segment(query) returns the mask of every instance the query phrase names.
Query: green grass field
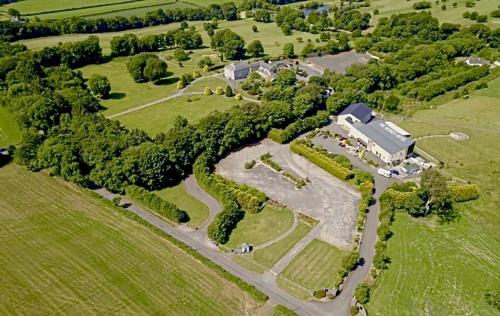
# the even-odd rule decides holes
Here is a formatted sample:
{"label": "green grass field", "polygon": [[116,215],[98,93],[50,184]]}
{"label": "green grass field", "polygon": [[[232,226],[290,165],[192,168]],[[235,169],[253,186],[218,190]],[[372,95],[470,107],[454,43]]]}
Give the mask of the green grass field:
{"label": "green grass field", "polygon": [[309,291],[304,289],[315,290],[325,288],[330,288],[334,286],[337,274],[336,274],[341,265],[341,261],[346,252],[332,245],[320,240],[315,239],[301,252],[297,255],[279,276],[277,280],[279,286],[300,298],[305,298],[310,297]]}
{"label": "green grass field", "polygon": [[288,236],[282,240],[268,247],[255,251],[248,255],[236,256],[235,261],[250,270],[260,273],[262,273],[271,268],[300,240],[313,228],[300,220],[297,228]]}
{"label": "green grass field", "polygon": [[31,173],[13,163],[0,168],[0,267],[0,280],[2,287],[0,294],[0,314],[152,314],[189,315],[241,315],[255,309],[256,303],[234,285],[228,282],[145,227],[126,218],[103,201],[90,196],[71,185],[50,177],[43,173]]}
{"label": "green grass field", "polygon": [[208,216],[209,212],[208,207],[200,201],[188,193],[185,189],[184,184],[181,184],[171,187],[163,189],[160,191],[156,192],[157,195],[166,200],[174,204],[181,209],[186,211],[189,215],[190,219],[187,224],[192,227],[199,227],[205,221]]}
{"label": "green grass field", "polygon": [[15,145],[19,143],[21,139],[20,131],[17,124],[12,116],[4,107],[0,106],[0,147],[6,147],[10,145]]}
{"label": "green grass field", "polygon": [[243,243],[248,243],[254,246],[258,245],[278,237],[292,227],[293,221],[293,213],[290,209],[273,208],[275,207],[266,206],[257,214],[246,213],[244,219],[239,222],[237,226],[232,232],[229,241],[225,246],[232,249]]}
{"label": "green grass field", "polygon": [[387,271],[383,272],[375,287],[368,309],[371,315],[421,315],[425,314],[448,315],[492,315],[496,313],[483,299],[486,289],[496,288],[500,281],[500,242],[498,206],[500,205],[500,182],[499,178],[500,148],[497,142],[500,136],[500,78],[490,82],[490,87],[471,94],[470,98],[454,100],[433,110],[423,110],[398,124],[416,136],[460,131],[468,134],[471,139],[464,141],[457,141],[450,138],[433,138],[417,141],[418,146],[445,164],[445,172],[453,176],[478,184],[482,193],[478,200],[456,205],[461,215],[459,222],[443,225],[436,224],[434,220],[416,220],[399,213],[393,226],[394,236],[389,240],[387,253],[393,262]]}
{"label": "green grass field", "polygon": [[207,96],[201,94],[199,95],[178,97],[131,113],[129,113],[115,118],[128,128],[137,128],[145,131],[151,135],[155,135],[161,132],[166,132],[173,124],[176,117],[180,115],[188,119],[190,123],[195,123],[207,115],[214,110],[223,111],[238,104],[242,104],[249,101],[237,101],[233,98],[215,95]]}

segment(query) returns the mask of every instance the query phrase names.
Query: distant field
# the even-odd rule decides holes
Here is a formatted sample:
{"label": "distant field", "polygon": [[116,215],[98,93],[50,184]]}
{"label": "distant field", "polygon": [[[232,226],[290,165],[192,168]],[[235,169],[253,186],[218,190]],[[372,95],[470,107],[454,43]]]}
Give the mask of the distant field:
{"label": "distant field", "polygon": [[248,243],[255,246],[278,237],[292,227],[293,221],[293,212],[288,209],[281,209],[267,206],[258,213],[254,214],[246,213],[244,219],[239,222],[236,228],[232,231],[229,242],[224,246],[233,249],[244,243]]}
{"label": "distant field", "polygon": [[205,221],[208,216],[209,212],[208,207],[200,201],[186,192],[184,185],[185,184],[181,184],[171,187],[163,189],[160,191],[156,192],[157,195],[166,200],[174,204],[181,209],[187,212],[190,218],[189,222],[187,224],[192,227],[199,227]]}
{"label": "distant field", "polygon": [[201,94],[199,95],[178,97],[149,107],[144,109],[117,117],[115,118],[128,128],[137,128],[146,131],[148,134],[153,136],[161,132],[166,132],[173,124],[176,117],[180,115],[188,119],[191,123],[195,123],[207,115],[214,110],[223,111],[238,104],[242,104],[249,101],[237,101],[233,98],[215,95],[207,96]]}
{"label": "distant field", "polygon": [[21,141],[21,137],[20,132],[14,119],[10,114],[4,107],[0,106],[0,147],[6,147],[9,145],[16,145]]}
{"label": "distant field", "polygon": [[458,210],[462,215],[461,221],[441,226],[432,220],[416,220],[402,214],[398,214],[393,227],[394,235],[388,242],[388,254],[393,262],[387,271],[383,272],[377,284],[368,308],[371,315],[404,315],[410,307],[413,315],[431,314],[442,315],[491,315],[498,314],[484,300],[485,291],[497,287],[500,282],[500,240],[498,207],[500,203],[500,147],[497,142],[500,137],[500,78],[490,82],[489,88],[472,93],[469,99],[460,99],[454,100],[433,110],[424,110],[398,123],[415,136],[448,133],[453,130],[468,133],[471,139],[464,141],[456,141],[450,138],[431,138],[417,141],[417,145],[436,158],[445,163],[445,172],[480,185],[481,195],[478,200],[458,205]]}
{"label": "distant field", "polygon": [[146,228],[122,216],[108,204],[83,193],[75,187],[41,173],[31,173],[13,163],[0,168],[0,227],[0,314],[6,315],[19,314],[29,315],[40,314],[151,314],[192,315],[246,315],[256,307],[255,302],[239,289]]}
{"label": "distant field", "polygon": [[220,1],[212,0],[192,0],[188,1],[168,0],[112,0],[108,1],[102,0],[89,0],[85,1],[69,0],[24,0],[0,7],[0,11],[6,11],[10,8],[15,8],[28,17],[37,17],[43,19],[58,19],[76,16],[94,18],[103,17],[126,16],[142,16],[149,12],[159,9],[184,8],[192,8],[202,6],[207,6],[213,3],[220,3]]}
{"label": "distant field", "polygon": [[293,294],[301,298],[311,297],[308,290],[316,290],[324,288],[330,288],[334,286],[337,273],[341,265],[341,261],[346,252],[337,248],[334,246],[323,241],[315,239],[303,251],[298,254],[279,276],[277,281],[279,286]]}

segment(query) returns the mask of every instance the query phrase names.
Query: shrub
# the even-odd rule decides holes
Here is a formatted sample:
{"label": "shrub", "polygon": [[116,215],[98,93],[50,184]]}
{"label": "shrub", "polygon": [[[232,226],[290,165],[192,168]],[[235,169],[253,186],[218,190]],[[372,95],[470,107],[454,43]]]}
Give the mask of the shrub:
{"label": "shrub", "polygon": [[213,94],[212,89],[211,91],[210,87],[205,87],[204,90],[204,95],[209,96]]}
{"label": "shrub", "polygon": [[263,163],[267,165],[273,169],[278,172],[281,172],[282,170],[281,166],[273,160],[272,161],[272,156],[270,153],[266,153],[262,155],[261,154],[260,158]]}
{"label": "shrub", "polygon": [[322,289],[314,291],[313,296],[317,299],[321,299],[325,297],[326,297],[326,291],[325,289]]}
{"label": "shrub", "polygon": [[301,134],[310,130],[321,127],[325,125],[329,122],[328,113],[325,111],[318,111],[315,116],[307,117],[303,119],[300,119],[289,125],[284,129],[271,129],[268,135],[269,138],[281,144],[286,143],[290,141]]}
{"label": "shrub", "polygon": [[356,300],[361,304],[365,304],[369,302],[370,296],[370,289],[369,285],[365,283],[361,283],[356,287],[355,294]]}
{"label": "shrub", "polygon": [[182,49],[180,48],[178,48],[174,50],[173,56],[175,60],[180,61],[184,61],[189,59],[189,57],[187,53]]}
{"label": "shrub", "polygon": [[147,190],[137,186],[128,186],[126,189],[126,194],[131,198],[138,201],[142,204],[154,211],[160,215],[173,221],[179,223],[183,222],[187,222],[189,218],[188,214],[184,211],[179,209],[176,205],[165,200],[161,198],[155,194]]}
{"label": "shrub", "polygon": [[220,95],[224,94],[224,92],[223,88],[219,86],[218,88],[217,86],[215,93],[216,95]]}
{"label": "shrub", "polygon": [[242,98],[241,94],[238,93],[234,96],[235,100],[239,100],[237,101],[242,100]]}
{"label": "shrub", "polygon": [[253,25],[252,28],[253,32],[258,32],[258,29],[256,25]]}
{"label": "shrub", "polygon": [[233,95],[233,91],[231,87],[232,86],[227,85],[225,89],[225,96],[228,97],[232,97]]}
{"label": "shrub", "polygon": [[199,71],[195,70],[192,72],[192,78],[196,79],[197,78],[201,77],[201,75]]}
{"label": "shrub", "polygon": [[420,1],[422,2],[417,2],[412,5],[413,9],[418,10],[428,9],[432,7],[432,6],[431,2],[425,1]]}
{"label": "shrub", "polygon": [[474,184],[468,184],[464,185],[452,185],[449,187],[452,195],[452,199],[456,202],[463,202],[477,199],[479,196],[480,191],[478,186]]}
{"label": "shrub", "polygon": [[251,169],[255,166],[256,162],[255,160],[251,160],[251,161],[246,162],[244,166],[245,169]]}
{"label": "shrub", "polygon": [[178,81],[176,85],[177,89],[182,89],[186,87],[186,84],[182,81]]}

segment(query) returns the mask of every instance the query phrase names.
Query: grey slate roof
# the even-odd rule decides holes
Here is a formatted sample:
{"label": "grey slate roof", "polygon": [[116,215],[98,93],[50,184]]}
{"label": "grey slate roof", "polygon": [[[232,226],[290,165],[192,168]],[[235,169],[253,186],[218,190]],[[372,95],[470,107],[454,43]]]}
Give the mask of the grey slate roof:
{"label": "grey slate roof", "polygon": [[244,62],[241,62],[237,63],[232,63],[227,66],[228,67],[234,71],[242,70],[245,69],[249,69],[250,67],[250,65],[248,63]]}
{"label": "grey slate roof", "polygon": [[353,104],[349,106],[338,115],[342,115],[351,114],[365,124],[369,122],[372,117],[372,111],[366,104],[362,103],[356,103],[358,104]]}
{"label": "grey slate roof", "polygon": [[413,145],[415,141],[400,134],[399,134],[387,125],[384,121],[380,119],[374,118],[373,120],[366,124],[359,122],[355,123],[353,126],[358,130],[365,135],[379,146],[391,154],[394,154]]}

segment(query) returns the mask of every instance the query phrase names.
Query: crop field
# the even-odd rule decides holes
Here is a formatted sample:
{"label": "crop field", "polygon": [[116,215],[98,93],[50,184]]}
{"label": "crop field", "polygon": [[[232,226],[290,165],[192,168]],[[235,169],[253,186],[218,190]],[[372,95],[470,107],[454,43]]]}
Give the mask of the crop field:
{"label": "crop field", "polygon": [[306,298],[311,295],[304,289],[315,290],[334,287],[336,278],[336,274],[341,266],[341,261],[347,251],[340,250],[336,247],[321,240],[315,239],[301,252],[297,255],[279,276],[277,280],[279,286],[293,294],[301,298]]}
{"label": "crop field", "polygon": [[500,246],[498,207],[500,203],[500,182],[499,178],[500,148],[496,142],[500,135],[500,78],[489,83],[490,87],[473,93],[468,99],[460,99],[454,100],[433,110],[418,111],[414,116],[400,122],[401,126],[415,136],[447,133],[451,131],[459,131],[469,134],[470,140],[458,141],[445,137],[430,138],[416,141],[418,146],[445,164],[445,171],[451,175],[478,184],[482,193],[478,200],[456,205],[461,217],[459,221],[443,225],[438,224],[433,220],[415,220],[403,214],[398,214],[392,229],[395,235],[389,240],[387,254],[392,260],[388,270],[383,272],[374,290],[368,309],[372,315],[401,315],[412,309],[414,315],[428,314],[453,315],[492,315],[496,312],[484,300],[485,291],[497,287],[500,281],[499,277],[500,257],[498,250]]}
{"label": "crop field", "polygon": [[8,112],[4,107],[0,106],[0,147],[6,147],[9,145],[15,145],[20,142],[21,138],[20,132],[14,119]]}
{"label": "crop field", "polygon": [[187,315],[239,315],[246,314],[256,307],[256,303],[234,285],[228,282],[145,227],[126,218],[111,207],[108,203],[85,194],[75,187],[41,173],[31,173],[13,163],[0,168],[0,219],[2,223],[0,230],[0,285],[0,314],[7,314],[158,314]]}
{"label": "crop field", "polygon": [[198,227],[203,224],[207,217],[208,217],[209,211],[207,206],[187,192],[186,192],[183,182],[173,187],[166,188],[156,192],[157,195],[166,200],[174,204],[181,209],[187,212],[189,216],[190,221],[186,224],[192,227]]}
{"label": "crop field", "polygon": [[278,237],[292,227],[293,221],[293,212],[288,209],[277,208],[266,206],[258,213],[252,214],[247,212],[243,220],[241,220],[231,234],[230,239],[225,246],[232,249],[243,243],[248,243],[254,246],[258,245]]}
{"label": "crop field", "polygon": [[280,241],[270,246],[255,251],[248,255],[238,256],[235,257],[235,261],[246,268],[259,273],[262,273],[267,270],[272,268],[295,244],[311,231],[312,227],[300,220],[297,228],[288,236]]}
{"label": "crop field", "polygon": [[161,132],[165,132],[172,126],[175,119],[179,115],[185,117],[191,123],[195,123],[215,110],[222,111],[226,110],[233,106],[247,102],[246,100],[237,101],[233,98],[215,95],[207,96],[200,94],[198,95],[177,97],[161,103],[142,109],[138,111],[129,113],[115,118],[128,128],[137,128],[143,130],[153,136]]}

